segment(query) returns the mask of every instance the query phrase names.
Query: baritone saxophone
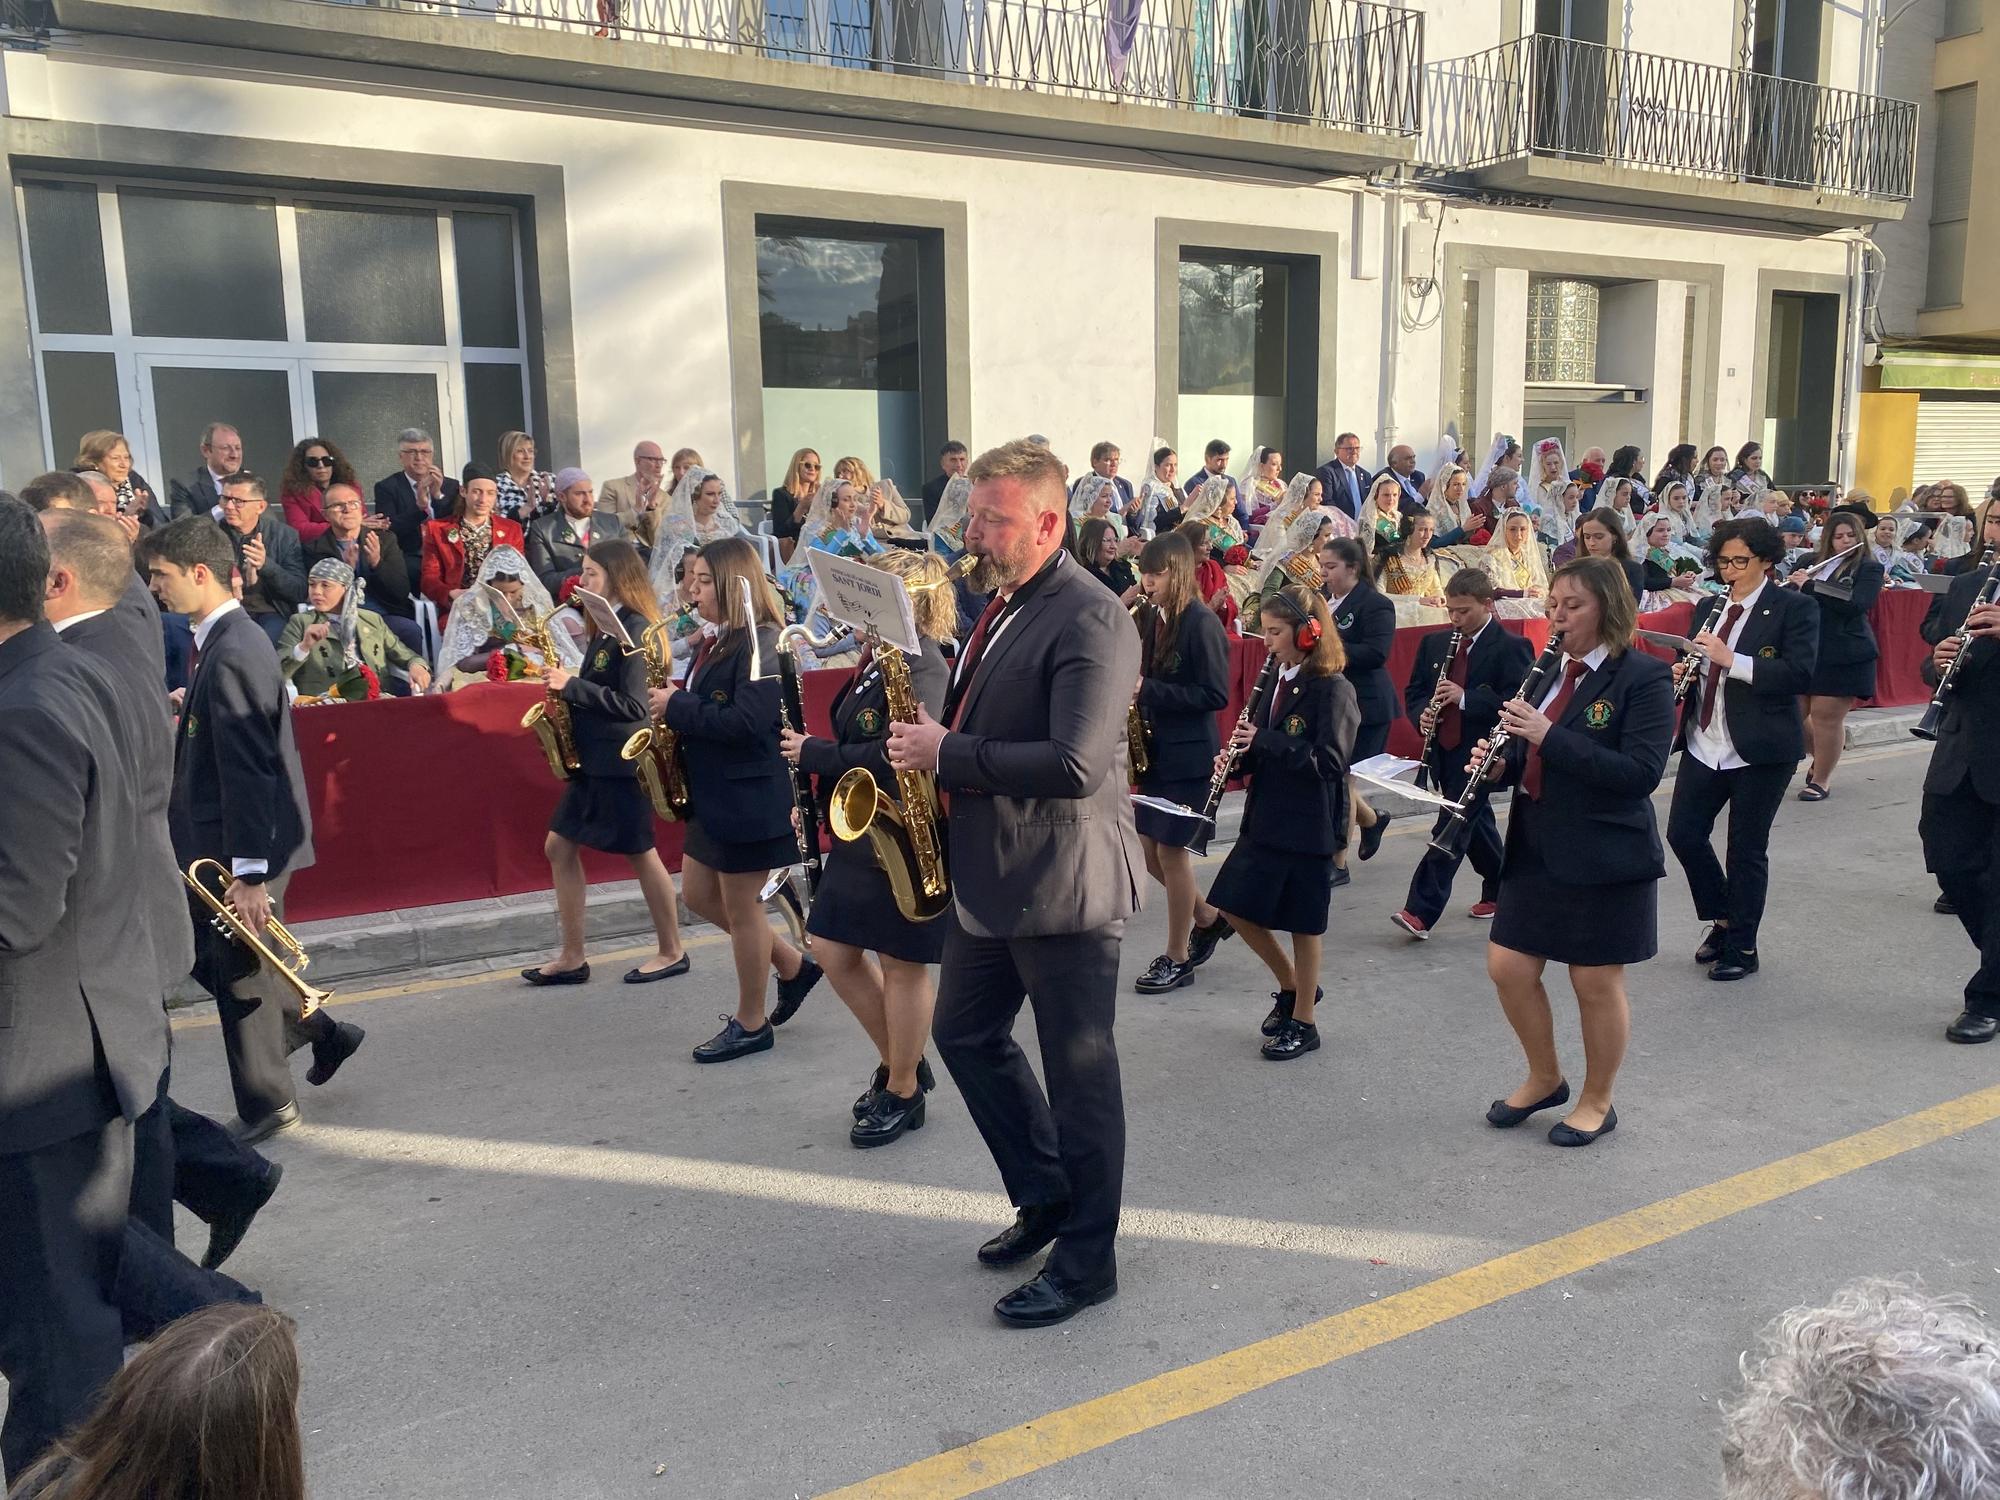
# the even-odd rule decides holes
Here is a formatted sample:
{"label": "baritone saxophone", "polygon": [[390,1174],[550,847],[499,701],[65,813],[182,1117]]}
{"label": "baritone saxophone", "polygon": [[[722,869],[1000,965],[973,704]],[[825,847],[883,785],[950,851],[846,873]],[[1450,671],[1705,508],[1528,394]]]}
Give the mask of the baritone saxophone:
{"label": "baritone saxophone", "polygon": [[[677,734],[659,719],[631,735],[620,750],[623,760],[635,763],[636,774],[658,818],[674,822],[686,816],[689,805],[689,790]],[[640,637],[639,650],[645,662],[648,689],[668,688],[672,681],[672,653],[671,622],[664,621],[651,624]]]}

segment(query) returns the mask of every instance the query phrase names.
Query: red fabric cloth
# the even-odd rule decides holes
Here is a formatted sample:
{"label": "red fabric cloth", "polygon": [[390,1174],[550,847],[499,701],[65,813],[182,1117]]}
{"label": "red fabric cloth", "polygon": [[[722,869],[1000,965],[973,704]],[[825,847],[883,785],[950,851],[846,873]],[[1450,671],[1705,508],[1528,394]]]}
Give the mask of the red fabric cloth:
{"label": "red fabric cloth", "polygon": [[[463,546],[456,540],[459,524],[456,519],[425,521],[422,534],[421,592],[438,607],[441,619],[448,614],[451,603],[450,590],[468,587],[470,581],[465,578],[465,555]],[[520,523],[495,515],[492,521],[492,547],[510,546],[525,553],[524,534]]]}
{"label": "red fabric cloth", "polygon": [[1221,564],[1212,556],[1199,563],[1197,570],[1197,592],[1205,602],[1213,601],[1220,590],[1221,602],[1216,612],[1226,630],[1233,630],[1239,611],[1233,595],[1228,588],[1228,578]]}
{"label": "red fabric cloth", "polygon": [[1930,649],[1921,639],[1920,626],[1934,596],[1924,589],[1883,590],[1867,615],[1880,646],[1876,695],[1863,705],[1879,707],[1916,705],[1929,702],[1933,689],[1922,681],[1921,666]]}
{"label": "red fabric cloth", "polygon": [[299,535],[302,543],[311,542],[330,528],[322,507],[323,491],[315,486],[302,493],[293,492],[282,495],[282,507],[285,519]]}

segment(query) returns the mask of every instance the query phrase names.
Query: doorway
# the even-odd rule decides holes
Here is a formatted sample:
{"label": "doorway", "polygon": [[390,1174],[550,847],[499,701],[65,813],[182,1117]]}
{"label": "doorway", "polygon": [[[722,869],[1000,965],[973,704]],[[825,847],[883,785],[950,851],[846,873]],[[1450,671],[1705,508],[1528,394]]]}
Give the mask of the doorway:
{"label": "doorway", "polygon": [[1833,293],[1778,292],[1772,297],[1763,420],[1766,467],[1780,487],[1822,483],[1831,475],[1841,329],[1841,298]]}

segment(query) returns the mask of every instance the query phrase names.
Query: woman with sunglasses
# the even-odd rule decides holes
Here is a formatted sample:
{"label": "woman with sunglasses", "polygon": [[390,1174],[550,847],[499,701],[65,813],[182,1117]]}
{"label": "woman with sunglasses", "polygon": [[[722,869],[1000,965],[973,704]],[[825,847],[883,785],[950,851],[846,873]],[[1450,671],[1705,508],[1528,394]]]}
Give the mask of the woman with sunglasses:
{"label": "woman with sunglasses", "polygon": [[280,479],[280,498],[285,521],[297,532],[302,543],[310,543],[326,532],[330,524],[324,509],[325,490],[337,483],[360,488],[354,468],[331,441],[318,437],[308,437],[294,447]]}

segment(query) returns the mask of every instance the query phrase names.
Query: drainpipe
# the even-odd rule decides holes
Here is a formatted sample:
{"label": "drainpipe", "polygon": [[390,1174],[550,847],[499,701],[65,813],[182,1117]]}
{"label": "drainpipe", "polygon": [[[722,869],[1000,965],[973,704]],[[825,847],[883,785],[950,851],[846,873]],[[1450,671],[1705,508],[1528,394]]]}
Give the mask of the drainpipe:
{"label": "drainpipe", "polygon": [[1382,308],[1381,362],[1378,377],[1378,438],[1384,463],[1397,438],[1396,382],[1400,363],[1403,265],[1402,224],[1401,220],[1402,184],[1400,176],[1383,185]]}
{"label": "drainpipe", "polygon": [[1857,472],[1856,433],[1860,387],[1862,375],[1867,273],[1866,241],[1858,233],[1845,239],[1848,260],[1847,278],[1846,359],[1841,397],[1837,479],[1843,492],[1854,487]]}

